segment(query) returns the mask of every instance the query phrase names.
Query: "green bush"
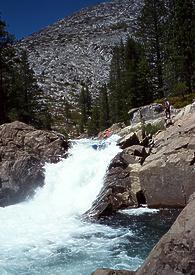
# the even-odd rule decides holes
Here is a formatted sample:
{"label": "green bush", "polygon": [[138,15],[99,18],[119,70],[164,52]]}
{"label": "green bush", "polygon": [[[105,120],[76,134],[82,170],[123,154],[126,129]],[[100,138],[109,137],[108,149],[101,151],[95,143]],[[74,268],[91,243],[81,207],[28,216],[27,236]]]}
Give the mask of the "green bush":
{"label": "green bush", "polygon": [[[170,103],[173,107],[178,109],[181,108],[185,107],[187,105],[192,103],[195,98],[195,93],[190,93],[192,94],[187,94],[183,96],[179,95],[181,96],[169,96],[168,99]],[[163,106],[163,99],[159,99],[155,100],[155,103],[162,104]]]}
{"label": "green bush", "polygon": [[183,97],[182,96],[178,97],[180,96],[176,97],[170,97],[169,99],[172,106],[173,104],[174,108],[181,108],[186,106],[187,105],[192,103],[194,98],[195,98],[195,93],[190,93],[192,94],[188,94]]}
{"label": "green bush", "polygon": [[153,135],[157,133],[159,131],[165,130],[165,127],[163,123],[161,122],[154,124],[149,123],[144,126],[144,128],[146,135],[150,134]]}

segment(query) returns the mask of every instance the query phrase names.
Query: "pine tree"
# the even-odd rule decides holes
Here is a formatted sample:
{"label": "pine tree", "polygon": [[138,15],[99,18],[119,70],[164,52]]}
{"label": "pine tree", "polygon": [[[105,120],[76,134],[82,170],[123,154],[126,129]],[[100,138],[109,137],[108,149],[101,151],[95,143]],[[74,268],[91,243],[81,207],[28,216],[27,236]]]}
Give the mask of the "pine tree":
{"label": "pine tree", "polygon": [[87,85],[85,85],[85,90],[86,104],[86,113],[89,118],[91,115],[92,102],[91,95],[89,89]]}
{"label": "pine tree", "polygon": [[87,124],[87,122],[88,120],[91,115],[91,95],[89,91],[88,86],[83,84],[81,90],[79,98],[79,106],[81,115],[80,120],[80,131],[83,132]]}
{"label": "pine tree", "polygon": [[109,127],[110,125],[110,119],[109,108],[108,95],[107,86],[105,85],[100,88],[99,101],[99,106],[100,111],[99,118],[99,122],[100,130],[103,130]]}
{"label": "pine tree", "polygon": [[124,74],[125,92],[124,96],[126,104],[125,109],[128,110],[132,107],[136,107],[137,105],[137,79],[138,81],[137,72],[137,66],[139,61],[140,55],[140,46],[133,39],[129,37],[125,46],[125,67]]}
{"label": "pine tree", "polygon": [[88,121],[88,135],[91,136],[95,136],[99,133],[100,129],[100,108],[98,104],[98,102],[96,102],[93,106],[92,108],[91,117]]}
{"label": "pine tree", "polygon": [[38,86],[32,69],[30,69],[26,52],[23,51],[14,58],[15,62],[11,69],[9,89],[8,97],[7,112],[7,116],[10,121],[17,120],[23,121],[28,124],[31,124],[35,126],[40,128],[49,127],[50,129],[49,122],[49,117],[50,117],[47,106],[43,99],[43,92]]}
{"label": "pine tree", "polygon": [[128,112],[130,108],[141,106],[147,104],[151,102],[153,98],[153,92],[150,81],[151,77],[149,71],[148,63],[146,59],[145,54],[140,44],[135,41],[131,38],[128,38],[126,44],[120,48],[116,46],[112,60],[111,65],[109,88],[109,104],[110,109],[111,123],[120,122],[128,122],[129,120]]}
{"label": "pine tree", "polygon": [[21,55],[20,59],[17,64],[17,66],[12,69],[12,82],[10,86],[9,101],[9,115],[11,120],[13,120],[15,115],[15,119],[17,119],[26,123],[30,123],[33,121],[34,111],[35,107],[36,109],[36,98],[37,94],[36,93],[38,89],[33,73],[33,72],[29,67],[28,60],[26,52],[22,52]]}
{"label": "pine tree", "polygon": [[153,92],[151,80],[151,76],[148,63],[146,59],[144,51],[140,48],[140,52],[139,59],[137,63],[136,72],[137,81],[136,82],[136,95],[135,93],[136,99],[136,103],[132,104],[136,107],[141,106],[149,104],[153,101]]}
{"label": "pine tree", "polygon": [[13,36],[10,35],[6,30],[6,23],[0,19],[0,124],[6,122],[7,120],[7,114],[6,116],[7,110],[7,98],[9,81],[10,75],[9,76],[10,71],[9,67],[10,65],[8,64],[13,54],[13,49],[9,46],[12,44],[13,40]]}
{"label": "pine tree", "polygon": [[193,56],[192,61],[192,91],[195,92],[195,46],[194,48],[195,40],[195,0],[192,1],[193,6],[192,19],[192,46],[193,44],[192,49],[192,58]]}
{"label": "pine tree", "polygon": [[166,41],[167,59],[165,63],[166,73],[168,88],[172,90],[175,93],[184,95],[185,92],[190,93],[192,92],[193,65],[195,61],[195,55],[194,51],[195,39],[194,31],[195,23],[195,17],[194,12],[195,6],[192,0],[167,0],[167,7],[169,16],[168,18],[166,32]]}
{"label": "pine tree", "polygon": [[13,36],[9,34],[6,30],[6,24],[0,20],[0,123],[9,122],[17,119],[23,122],[29,123],[40,128],[50,128],[51,122],[51,116],[49,115],[47,106],[43,99],[43,94],[42,90],[38,86],[33,71],[30,67],[28,61],[27,55],[25,51],[20,52],[15,49],[12,45],[14,40]]}
{"label": "pine tree", "polygon": [[113,57],[111,62],[110,73],[110,78],[108,86],[110,91],[109,96],[110,115],[111,123],[122,121],[123,111],[123,105],[124,101],[123,96],[124,93],[123,88],[123,83],[124,59],[124,46],[122,43],[121,46],[116,46],[113,50]]}
{"label": "pine tree", "polygon": [[68,124],[71,119],[71,106],[67,99],[64,98],[63,101],[64,110],[65,120],[66,124],[67,122]]}
{"label": "pine tree", "polygon": [[150,68],[153,78],[153,85],[156,91],[155,97],[163,97],[164,93],[163,92],[163,66],[164,54],[163,50],[164,34],[164,30],[166,18],[166,9],[164,0],[144,0],[144,4],[142,9],[141,14],[138,19],[138,28],[137,35],[139,39],[143,44],[146,52],[147,58],[149,60]]}

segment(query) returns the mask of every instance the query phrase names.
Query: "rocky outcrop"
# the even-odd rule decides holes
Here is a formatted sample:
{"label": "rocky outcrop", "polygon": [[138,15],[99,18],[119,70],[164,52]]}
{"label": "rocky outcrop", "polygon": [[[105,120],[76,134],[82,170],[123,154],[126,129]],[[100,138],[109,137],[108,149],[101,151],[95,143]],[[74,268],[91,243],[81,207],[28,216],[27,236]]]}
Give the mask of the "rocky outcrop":
{"label": "rocky outcrop", "polygon": [[191,114],[188,114],[181,119],[176,121],[174,125],[161,132],[155,137],[154,146],[149,157],[145,161],[139,172],[139,175],[141,184],[141,188],[144,192],[148,206],[151,207],[184,207],[188,201],[189,197],[195,190],[195,166],[193,161],[195,149],[195,113]]}
{"label": "rocky outcrop", "polygon": [[171,275],[183,274],[190,275],[195,274],[195,221],[194,217],[195,209],[195,195],[194,198],[192,197],[188,205],[184,209],[179,216],[171,228],[161,239],[158,243],[153,249],[144,263],[141,267],[136,273],[136,275],[146,275],[151,274],[166,275],[170,274]]}
{"label": "rocky outcrop", "polygon": [[118,141],[118,145],[124,150],[116,156],[111,163],[106,174],[103,188],[91,208],[87,213],[88,217],[99,218],[103,215],[109,215],[118,210],[127,207],[136,207],[140,205],[145,204],[152,208],[170,207],[171,208],[181,208],[185,206],[189,197],[195,190],[195,112],[191,113],[192,108],[186,107],[189,110],[178,120],[175,119],[174,124],[165,130],[158,133],[151,140],[151,136],[146,136],[143,140],[140,131],[127,134]]}
{"label": "rocky outcrop", "polygon": [[148,105],[137,108],[134,108],[132,109],[128,112],[130,119],[131,124],[135,124],[140,122],[140,115],[144,121],[153,121],[159,119],[164,119],[164,108],[162,104],[154,103],[152,104]]}
{"label": "rocky outcrop", "polygon": [[145,199],[141,189],[140,181],[138,176],[138,172],[140,168],[142,159],[146,157],[147,153],[144,147],[139,145],[134,145],[130,147],[125,149],[120,153],[117,154],[110,164],[104,180],[104,185],[97,198],[94,202],[90,210],[86,213],[87,217],[98,219],[102,216],[109,215],[115,212],[120,209],[137,206],[142,203],[145,203]]}
{"label": "rocky outcrop", "polygon": [[[164,131],[159,132],[154,138],[154,142],[151,148],[146,148],[139,145],[132,145],[123,150],[115,159],[114,163],[111,163],[111,168],[118,168],[117,164],[121,163],[121,169],[119,175],[115,174],[114,178],[110,177],[109,185],[120,183],[120,173],[126,172],[125,183],[123,193],[127,192],[128,205],[139,206],[139,202],[146,202],[149,207],[185,207],[169,231],[167,232],[153,249],[144,263],[134,274],[139,275],[168,275],[185,274],[190,275],[195,274],[195,222],[194,218],[195,206],[195,113],[195,105],[192,104],[182,109],[174,119],[174,125],[170,126]],[[99,269],[94,274],[124,274],[119,271]],[[148,155],[142,165],[139,160],[140,156],[144,152]],[[105,183],[108,182],[108,178],[110,171],[108,171]],[[116,210],[111,207],[109,201],[109,210]],[[100,198],[106,198],[106,192]],[[118,158],[124,160],[122,161],[117,161]],[[103,190],[107,190],[105,185]],[[95,208],[98,209],[98,203]],[[119,208],[122,206],[118,203]],[[101,211],[98,215],[101,216]]]}
{"label": "rocky outcrop", "polygon": [[136,133],[133,132],[129,134],[123,138],[118,141],[117,145],[120,146],[121,149],[124,149],[133,145],[139,145],[140,143],[140,142],[136,134]]}
{"label": "rocky outcrop", "polygon": [[[130,123],[131,125],[135,125],[139,123],[141,121],[139,120],[145,121],[145,122],[154,124],[157,123],[165,123],[165,117],[164,106],[161,104],[155,103],[153,103],[151,104],[137,108],[135,108],[131,109],[128,113],[130,118]],[[171,118],[175,118],[180,112],[180,109],[175,109],[172,105],[171,108]]]}
{"label": "rocky outcrop", "polygon": [[134,272],[122,270],[119,270],[105,269],[97,269],[94,273],[93,271],[91,275],[133,275],[136,273]]}
{"label": "rocky outcrop", "polygon": [[93,204],[91,208],[86,214],[89,218],[99,218],[102,216],[111,214],[119,209],[127,207],[131,204],[130,193],[129,174],[128,167],[128,163],[123,154],[124,153],[119,153],[113,160],[110,165],[107,173],[105,178],[104,185],[97,198]]}
{"label": "rocky outcrop", "polygon": [[28,196],[32,195],[35,188],[44,184],[44,172],[43,167],[45,162],[57,162],[60,157],[64,157],[68,148],[68,144],[62,135],[53,132],[49,132],[41,130],[37,130],[31,126],[25,124],[17,121],[12,123],[4,124],[0,126],[0,206],[4,206],[22,201]]}

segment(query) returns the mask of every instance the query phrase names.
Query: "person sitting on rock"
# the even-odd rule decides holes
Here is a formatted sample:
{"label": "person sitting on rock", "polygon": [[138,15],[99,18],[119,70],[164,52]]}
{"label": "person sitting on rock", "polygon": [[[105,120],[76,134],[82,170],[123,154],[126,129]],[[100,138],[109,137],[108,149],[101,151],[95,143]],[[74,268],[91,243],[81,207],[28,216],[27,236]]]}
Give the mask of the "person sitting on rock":
{"label": "person sitting on rock", "polygon": [[164,100],[165,114],[166,118],[169,119],[171,118],[171,108],[170,103],[166,97]]}

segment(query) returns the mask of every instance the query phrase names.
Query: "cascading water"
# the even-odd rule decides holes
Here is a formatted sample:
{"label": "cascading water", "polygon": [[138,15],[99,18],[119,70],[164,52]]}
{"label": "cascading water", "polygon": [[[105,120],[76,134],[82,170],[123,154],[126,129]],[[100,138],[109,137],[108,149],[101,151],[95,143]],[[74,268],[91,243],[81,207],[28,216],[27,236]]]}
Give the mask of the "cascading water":
{"label": "cascading water", "polygon": [[95,151],[92,147],[92,141],[88,140],[82,140],[76,143],[70,150],[70,156],[56,164],[47,164],[45,168],[46,172],[45,184],[43,188],[38,189],[34,198],[21,204],[15,205],[0,209],[0,275],[7,275],[39,274],[44,275],[88,275],[98,267],[107,267],[119,269],[128,269],[135,270],[142,262],[145,255],[137,253],[128,242],[133,238],[134,234],[131,224],[124,224],[124,214],[118,214],[117,222],[109,220],[109,225],[103,222],[98,224],[82,221],[81,217],[83,213],[89,209],[101,188],[106,170],[112,158],[119,152],[119,148],[115,145],[114,136],[105,149]]}

